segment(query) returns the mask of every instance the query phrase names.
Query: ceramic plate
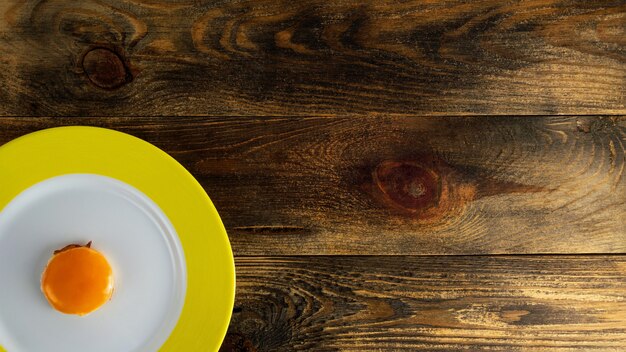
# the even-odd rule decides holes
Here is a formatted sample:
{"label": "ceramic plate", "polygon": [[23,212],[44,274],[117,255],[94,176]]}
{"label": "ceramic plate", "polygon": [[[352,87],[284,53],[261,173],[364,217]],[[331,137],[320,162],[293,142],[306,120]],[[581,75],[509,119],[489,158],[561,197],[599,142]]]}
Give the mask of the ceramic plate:
{"label": "ceramic plate", "polygon": [[[180,164],[156,147],[132,136],[111,130],[89,127],[64,127],[40,131],[19,138],[0,147],[0,280],[2,287],[0,298],[0,348],[10,352],[31,351],[217,351],[225,335],[233,308],[235,279],[233,257],[226,233],[217,212],[201,186]],[[53,251],[71,243],[89,243],[110,260],[115,276],[115,289],[112,299],[95,312],[83,317],[61,314],[49,306],[40,289],[40,276]]]}

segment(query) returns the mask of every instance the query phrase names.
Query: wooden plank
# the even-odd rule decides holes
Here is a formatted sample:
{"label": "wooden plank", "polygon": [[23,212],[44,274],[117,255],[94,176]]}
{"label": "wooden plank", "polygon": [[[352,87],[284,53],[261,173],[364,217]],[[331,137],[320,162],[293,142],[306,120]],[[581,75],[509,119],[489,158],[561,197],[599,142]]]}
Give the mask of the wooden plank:
{"label": "wooden plank", "polygon": [[450,257],[289,257],[267,258],[255,257],[237,258],[237,297],[230,332],[221,351],[296,351],[300,350],[333,351],[425,350],[430,351],[490,350],[504,351],[625,351],[626,345],[626,256]]}
{"label": "wooden plank", "polygon": [[0,115],[57,116],[107,115],[112,116],[185,115],[339,115],[348,113],[445,114],[626,114],[626,6],[623,1],[549,0],[502,1],[498,0],[380,1],[342,0],[172,1],[124,0],[81,1],[59,0],[3,0],[0,6]]}
{"label": "wooden plank", "polygon": [[229,233],[236,255],[381,254],[626,253],[626,180],[625,167],[626,117],[505,117],[470,117],[254,118],[183,118],[174,120],[125,118],[95,119],[32,119],[12,118],[0,120],[0,144],[33,130],[60,125],[79,123],[113,128],[139,136],[169,152],[195,175],[216,204]]}

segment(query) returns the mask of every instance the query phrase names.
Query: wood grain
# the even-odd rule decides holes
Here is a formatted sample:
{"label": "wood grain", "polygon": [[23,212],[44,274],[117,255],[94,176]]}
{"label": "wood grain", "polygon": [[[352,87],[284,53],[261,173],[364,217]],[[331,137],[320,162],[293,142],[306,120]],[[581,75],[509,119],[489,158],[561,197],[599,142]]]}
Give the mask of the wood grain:
{"label": "wood grain", "polygon": [[6,118],[0,121],[0,144],[31,131],[54,126],[79,123],[113,128],[141,137],[168,152],[192,172],[212,198],[226,226],[236,255],[297,255],[346,254],[350,255],[600,253],[626,253],[626,178],[625,169],[626,117],[395,117],[295,118],[184,118],[168,120],[157,118],[60,119]]}
{"label": "wood grain", "polygon": [[623,0],[590,1],[580,0],[526,0],[522,1],[474,0],[407,1],[313,0],[198,1],[180,0],[3,0],[0,5],[0,116],[86,116],[255,115],[340,115],[348,113],[369,114],[483,115],[488,114],[626,114],[626,6]]}
{"label": "wood grain", "polygon": [[626,347],[626,258],[622,256],[565,256],[479,257],[312,257],[238,258],[236,262],[238,273],[237,296],[231,329],[221,351],[334,351],[422,350],[433,351],[487,350],[504,351],[623,351]]}

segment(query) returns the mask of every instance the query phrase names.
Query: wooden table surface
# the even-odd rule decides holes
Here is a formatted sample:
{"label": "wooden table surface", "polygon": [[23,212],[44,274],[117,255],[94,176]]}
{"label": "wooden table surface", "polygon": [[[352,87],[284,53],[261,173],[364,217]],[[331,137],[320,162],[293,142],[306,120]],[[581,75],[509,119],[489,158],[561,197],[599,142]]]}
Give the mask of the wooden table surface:
{"label": "wooden table surface", "polygon": [[626,351],[626,2],[573,0],[477,1],[439,0],[216,0],[0,0],[0,143],[45,127],[82,124],[112,128],[143,138],[171,154],[195,175],[213,200],[225,224],[236,256],[237,296],[230,330],[223,351],[366,350]]}

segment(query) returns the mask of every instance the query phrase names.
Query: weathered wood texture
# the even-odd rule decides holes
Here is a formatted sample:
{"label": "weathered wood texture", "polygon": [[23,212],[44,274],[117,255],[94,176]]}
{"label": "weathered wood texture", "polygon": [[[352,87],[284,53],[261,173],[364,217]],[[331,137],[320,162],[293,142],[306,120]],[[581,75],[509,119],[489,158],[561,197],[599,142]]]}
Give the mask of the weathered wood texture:
{"label": "weathered wood texture", "polygon": [[284,0],[226,1],[193,0],[149,1],[122,0],[82,1],[52,0],[0,0],[0,115],[93,115],[126,116],[135,115],[333,115],[349,113],[448,114],[626,114],[626,4],[621,0],[437,1]]}
{"label": "weathered wood texture", "polygon": [[402,254],[457,254],[626,253],[626,178],[625,167],[626,117],[402,117],[320,118],[182,118],[174,120],[125,118],[93,119],[2,119],[0,143],[34,130],[60,125],[77,123],[103,126],[131,133],[157,145],[175,157],[195,175],[214,201],[227,228],[236,255],[296,255],[345,254],[387,255]]}
{"label": "weathered wood texture", "polygon": [[231,331],[221,351],[333,351],[423,350],[432,351],[484,350],[509,351],[623,351],[626,347],[626,256],[523,256],[519,257],[311,257],[239,258],[236,262],[238,273],[238,290]]}

